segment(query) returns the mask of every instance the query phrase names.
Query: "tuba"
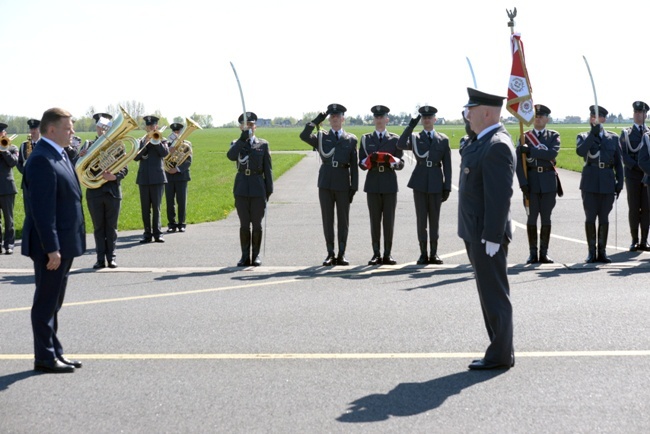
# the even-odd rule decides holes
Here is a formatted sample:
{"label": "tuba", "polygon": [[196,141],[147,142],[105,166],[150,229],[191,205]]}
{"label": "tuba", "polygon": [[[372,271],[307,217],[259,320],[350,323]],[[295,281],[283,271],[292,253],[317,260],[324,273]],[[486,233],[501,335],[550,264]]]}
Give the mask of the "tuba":
{"label": "tuba", "polygon": [[17,136],[16,134],[15,134],[11,136],[7,136],[0,138],[0,151],[4,152],[8,151],[10,146],[11,146],[12,142]]}
{"label": "tuba", "polygon": [[86,154],[78,159],[75,169],[81,184],[88,188],[98,188],[107,181],[103,178],[103,172],[108,171],[114,174],[126,167],[135,157],[138,149],[138,144],[135,138],[128,136],[127,133],[137,128],[139,124],[119,105],[120,112],[109,130],[95,141],[88,149]]}
{"label": "tuba", "polygon": [[174,151],[165,156],[164,161],[165,170],[169,171],[181,165],[192,153],[191,142],[185,140],[191,133],[197,129],[203,129],[196,122],[189,118],[186,118],[186,126],[181,130],[179,135],[169,147],[174,147]]}

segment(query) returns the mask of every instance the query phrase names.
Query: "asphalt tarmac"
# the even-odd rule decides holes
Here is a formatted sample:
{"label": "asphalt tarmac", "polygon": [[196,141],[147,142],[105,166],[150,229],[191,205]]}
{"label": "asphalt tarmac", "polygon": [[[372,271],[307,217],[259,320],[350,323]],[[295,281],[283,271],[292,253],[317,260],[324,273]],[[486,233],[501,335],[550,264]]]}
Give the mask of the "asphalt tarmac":
{"label": "asphalt tarmac", "polygon": [[34,373],[30,310],[34,287],[31,261],[18,253],[0,256],[0,432],[413,432],[648,432],[650,428],[650,300],[650,252],[627,252],[630,241],[624,190],[612,214],[608,251],[613,264],[583,264],[587,251],[578,173],[560,171],[565,193],[553,212],[553,233],[549,253],[555,264],[525,266],[528,250],[521,193],[515,188],[511,212],[516,229],[508,257],[515,326],[516,367],[506,371],[468,372],[467,365],[482,354],[488,344],[471,267],[456,231],[459,155],[454,150],[453,167],[454,190],[442,209],[439,250],[444,265],[417,266],[418,251],[412,191],[406,186],[414,164],[408,162],[401,173],[393,253],[397,266],[367,267],[372,252],[365,194],[359,191],[352,202],[347,256],[351,266],[327,268],[319,266],[326,255],[316,184],[319,163],[314,151],[278,180],[268,208],[262,267],[235,268],[240,255],[236,212],[219,222],[190,225],[185,233],[166,234],[166,243],[139,244],[140,231],[119,233],[116,269],[91,270],[95,260],[93,235],[88,235],[89,252],[74,261],[65,302],[59,316],[59,335],[68,357],[83,361],[84,367],[71,374],[59,375]]}

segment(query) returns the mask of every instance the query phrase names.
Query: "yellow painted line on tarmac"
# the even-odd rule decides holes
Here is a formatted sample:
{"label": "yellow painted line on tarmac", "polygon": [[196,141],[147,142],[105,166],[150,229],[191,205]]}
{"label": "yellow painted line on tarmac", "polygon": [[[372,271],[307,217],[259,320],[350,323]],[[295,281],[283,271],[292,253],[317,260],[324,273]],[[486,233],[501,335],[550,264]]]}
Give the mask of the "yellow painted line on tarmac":
{"label": "yellow painted line on tarmac", "polygon": [[[225,354],[221,353],[203,354],[73,354],[65,354],[69,358],[84,360],[289,360],[307,360],[311,359],[330,360],[357,360],[380,359],[450,359],[483,357],[483,353],[466,353],[461,353],[243,353]],[[584,357],[650,357],[650,350],[596,350],[592,351],[546,351],[516,352],[516,358],[543,358]],[[23,360],[31,360],[34,356],[30,354],[0,354],[0,361]]]}

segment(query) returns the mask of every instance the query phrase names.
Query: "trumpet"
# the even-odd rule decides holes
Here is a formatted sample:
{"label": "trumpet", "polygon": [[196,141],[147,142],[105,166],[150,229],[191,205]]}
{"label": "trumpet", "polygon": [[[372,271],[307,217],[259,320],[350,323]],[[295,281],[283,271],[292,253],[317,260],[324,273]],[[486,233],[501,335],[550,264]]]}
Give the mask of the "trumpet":
{"label": "trumpet", "polygon": [[157,145],[162,144],[163,136],[163,131],[167,128],[164,126],[159,130],[151,131],[144,135],[139,141],[145,140],[145,145],[140,148],[136,154],[136,156],[140,155],[146,149],[148,144]]}
{"label": "trumpet", "polygon": [[178,136],[169,147],[174,147],[174,151],[165,156],[164,161],[165,170],[168,172],[184,163],[188,157],[192,154],[191,142],[185,140],[191,133],[197,129],[203,129],[196,122],[189,118],[186,118],[186,125],[180,132]]}
{"label": "trumpet", "polygon": [[12,139],[13,140],[18,136],[15,134],[11,136],[7,136],[0,138],[0,151],[7,152],[12,143]]}

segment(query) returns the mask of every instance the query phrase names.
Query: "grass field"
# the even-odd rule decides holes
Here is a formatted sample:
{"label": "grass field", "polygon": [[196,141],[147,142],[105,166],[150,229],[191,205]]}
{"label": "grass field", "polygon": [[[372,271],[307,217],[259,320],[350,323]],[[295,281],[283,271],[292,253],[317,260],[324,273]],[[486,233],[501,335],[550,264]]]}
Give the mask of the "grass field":
{"label": "grass field", "polygon": [[[219,220],[225,218],[234,208],[234,200],[232,190],[236,169],[234,163],[227,159],[226,153],[231,141],[239,136],[239,130],[234,128],[221,128],[195,131],[190,138],[193,144],[193,163],[191,167],[192,180],[189,182],[187,220],[188,224]],[[256,135],[269,141],[272,153],[274,178],[276,179],[302,159],[304,155],[299,152],[312,149],[298,138],[302,128],[259,128]],[[128,175],[122,182],[123,198],[119,224],[119,230],[142,229],[138,188],[135,181],[139,163],[131,162]],[[575,152],[575,143],[577,134],[590,128],[587,124],[575,125],[554,124],[547,127],[560,132],[562,145],[558,161],[558,167],[576,171],[581,171],[583,161]],[[449,136],[451,148],[458,148],[459,139],[464,135],[464,127],[459,125],[440,125],[436,130]],[[24,213],[24,208],[22,194],[16,195],[15,214],[17,237],[20,237]],[[359,137],[363,134],[373,130],[372,126],[356,126],[345,129]],[[514,140],[519,136],[519,125],[506,125]],[[87,232],[92,232],[92,223],[84,202],[86,217]],[[400,134],[405,128],[398,126],[389,126],[387,130]],[[606,127],[620,135],[620,129],[628,125],[623,125]],[[165,203],[163,199],[162,214],[162,224],[166,225]],[[94,138],[93,133],[81,133],[82,140]],[[14,170],[17,185],[21,184],[21,174]],[[132,132],[133,137],[142,137],[143,131]],[[20,135],[14,143],[21,143],[26,138]],[[273,151],[296,151],[294,153]]]}

